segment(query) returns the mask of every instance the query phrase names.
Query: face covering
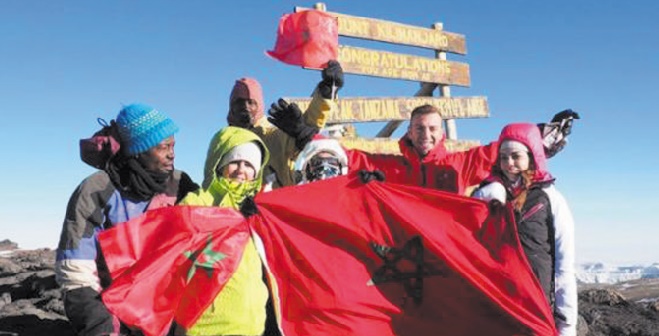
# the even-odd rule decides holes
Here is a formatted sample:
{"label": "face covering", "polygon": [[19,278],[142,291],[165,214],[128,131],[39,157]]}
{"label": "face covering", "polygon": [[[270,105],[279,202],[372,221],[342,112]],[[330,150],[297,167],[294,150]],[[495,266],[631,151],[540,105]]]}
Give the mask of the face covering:
{"label": "face covering", "polygon": [[341,175],[341,165],[338,159],[334,157],[328,157],[324,158],[320,157],[315,157],[310,159],[305,172],[306,176],[306,180],[310,182],[313,181],[322,180],[334,177]]}

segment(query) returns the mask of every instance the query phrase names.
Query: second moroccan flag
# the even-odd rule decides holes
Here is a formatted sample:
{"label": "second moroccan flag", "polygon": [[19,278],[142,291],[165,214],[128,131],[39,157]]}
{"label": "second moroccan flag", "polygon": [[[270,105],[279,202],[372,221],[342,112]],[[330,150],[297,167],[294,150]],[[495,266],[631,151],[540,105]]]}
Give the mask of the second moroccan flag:
{"label": "second moroccan flag", "polygon": [[324,68],[329,60],[335,60],[338,56],[338,26],[336,18],[326,13],[315,10],[308,10],[290,14],[286,14],[280,20],[277,34],[277,38],[274,50],[265,52],[266,54],[282,62],[293,65],[314,68]]}

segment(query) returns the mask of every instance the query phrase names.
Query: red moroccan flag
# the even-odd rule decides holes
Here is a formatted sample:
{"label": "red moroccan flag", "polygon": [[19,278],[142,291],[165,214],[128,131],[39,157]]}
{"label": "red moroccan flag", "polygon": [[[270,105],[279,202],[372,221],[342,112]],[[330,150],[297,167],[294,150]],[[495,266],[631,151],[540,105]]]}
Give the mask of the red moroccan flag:
{"label": "red moroccan flag", "polygon": [[338,56],[338,26],[336,18],[324,12],[315,10],[308,10],[290,14],[286,14],[280,19],[275,47],[273,51],[266,51],[266,54],[280,61],[288,64],[314,68],[323,68],[329,60],[335,60]]}
{"label": "red moroccan flag", "polygon": [[523,255],[509,211],[489,212],[485,202],[428,189],[375,182],[364,184],[354,178],[342,177],[301,186],[281,189],[257,196],[260,213],[245,222],[238,213],[228,209],[175,207],[151,211],[144,216],[101,234],[101,245],[115,281],[103,297],[110,311],[129,324],[143,329],[147,335],[160,335],[173,319],[189,327],[217,295],[235,269],[248,235],[246,223],[254,230],[257,244],[265,254],[280,326],[285,335],[422,335],[435,334],[458,335],[556,335],[553,318],[540,287]]}
{"label": "red moroccan flag", "polygon": [[99,234],[99,242],[113,280],[112,284],[101,296],[109,311],[129,326],[139,327],[147,336],[162,336],[173,320],[186,327],[190,327],[211,303],[235,271],[249,236],[249,229],[240,213],[231,208],[174,206],[148,211],[144,215]]}
{"label": "red moroccan flag", "polygon": [[527,263],[515,232],[514,222],[507,222],[508,211],[494,211],[491,215],[485,202],[447,193],[414,187],[376,182],[364,184],[355,178],[342,177],[258,195],[256,199],[261,214],[249,218],[249,224],[259,237],[273,284],[274,302],[284,335],[556,335],[552,314],[541,288]]}

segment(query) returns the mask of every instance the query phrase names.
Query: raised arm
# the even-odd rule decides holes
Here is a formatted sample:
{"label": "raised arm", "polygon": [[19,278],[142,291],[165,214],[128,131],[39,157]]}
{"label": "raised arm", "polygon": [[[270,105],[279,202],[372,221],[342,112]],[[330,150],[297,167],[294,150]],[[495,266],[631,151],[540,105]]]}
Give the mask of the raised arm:
{"label": "raised arm", "polygon": [[330,115],[338,108],[336,100],[338,91],[344,86],[344,78],[343,71],[339,62],[333,60],[328,62],[327,66],[321,73],[322,79],[317,85],[312,95],[312,99],[309,106],[303,115],[304,121],[307,125],[321,129],[325,126],[326,122]]}

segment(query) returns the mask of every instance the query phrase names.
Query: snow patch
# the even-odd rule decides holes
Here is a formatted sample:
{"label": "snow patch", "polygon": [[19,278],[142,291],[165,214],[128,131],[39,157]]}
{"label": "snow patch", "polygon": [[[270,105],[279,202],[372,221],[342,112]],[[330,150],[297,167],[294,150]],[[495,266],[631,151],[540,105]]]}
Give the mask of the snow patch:
{"label": "snow patch", "polygon": [[591,284],[612,284],[634,280],[641,279],[659,278],[659,263],[654,263],[648,266],[639,265],[629,266],[620,266],[610,265],[599,262],[595,262],[593,263],[585,263],[579,266],[577,272],[577,280],[582,283]]}

